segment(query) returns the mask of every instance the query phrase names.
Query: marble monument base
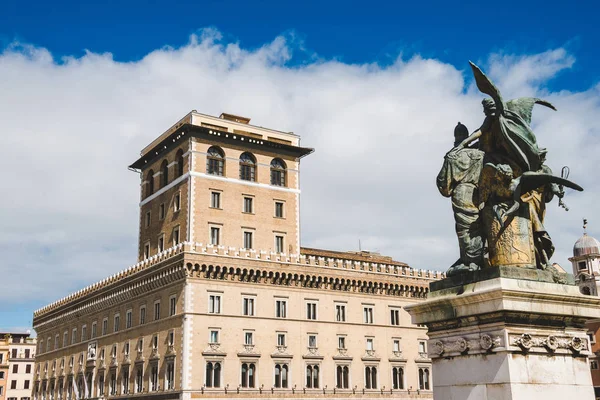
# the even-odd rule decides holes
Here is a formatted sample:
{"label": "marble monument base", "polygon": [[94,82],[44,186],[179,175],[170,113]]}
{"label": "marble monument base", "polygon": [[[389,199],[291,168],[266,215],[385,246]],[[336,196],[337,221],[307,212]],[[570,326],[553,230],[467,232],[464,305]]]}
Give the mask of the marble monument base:
{"label": "marble monument base", "polygon": [[594,400],[594,395],[588,358],[591,346],[585,325],[586,320],[600,317],[600,298],[580,294],[578,287],[571,284],[558,284],[550,272],[507,267],[470,272],[432,283],[428,301],[406,307],[414,324],[427,324],[429,337],[428,350],[432,363],[434,400],[504,400],[561,399]]}

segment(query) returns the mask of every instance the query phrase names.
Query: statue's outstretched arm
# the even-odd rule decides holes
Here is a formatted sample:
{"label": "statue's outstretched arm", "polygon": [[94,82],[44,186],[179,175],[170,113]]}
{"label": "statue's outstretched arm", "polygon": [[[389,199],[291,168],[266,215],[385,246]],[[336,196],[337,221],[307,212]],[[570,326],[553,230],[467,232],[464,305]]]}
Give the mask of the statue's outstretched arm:
{"label": "statue's outstretched arm", "polygon": [[461,142],[457,147],[459,148],[463,148],[467,146],[469,144],[481,137],[482,133],[482,131],[483,130],[479,129],[478,130],[474,132],[468,137]]}

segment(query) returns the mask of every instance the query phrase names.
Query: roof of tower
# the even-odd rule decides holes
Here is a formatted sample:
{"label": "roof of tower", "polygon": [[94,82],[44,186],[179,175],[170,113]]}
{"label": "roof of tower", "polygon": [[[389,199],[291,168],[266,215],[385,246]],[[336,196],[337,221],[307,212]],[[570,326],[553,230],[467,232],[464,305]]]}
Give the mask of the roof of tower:
{"label": "roof of tower", "polygon": [[593,237],[587,235],[587,233],[584,233],[583,236],[578,239],[575,243],[573,249],[573,256],[576,257],[587,255],[596,254],[600,254],[600,242]]}

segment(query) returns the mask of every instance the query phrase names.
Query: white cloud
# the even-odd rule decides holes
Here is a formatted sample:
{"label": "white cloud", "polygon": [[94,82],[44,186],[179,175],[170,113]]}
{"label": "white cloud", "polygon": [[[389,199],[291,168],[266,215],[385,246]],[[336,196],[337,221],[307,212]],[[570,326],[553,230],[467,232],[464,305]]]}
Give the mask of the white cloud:
{"label": "white cloud", "polygon": [[[390,66],[346,64],[309,55],[310,62],[289,66],[294,51],[303,51],[289,36],[278,37],[258,49],[247,50],[234,43],[222,43],[219,31],[205,30],[181,48],[160,48],[136,62],[115,62],[110,54],[89,53],[56,61],[48,50],[26,45],[13,45],[0,54],[0,133],[5,152],[0,162],[3,173],[0,244],[3,256],[0,298],[3,304],[50,301],[135,263],[138,219],[138,176],[125,168],[139,155],[139,150],[192,108],[215,116],[224,111],[251,117],[254,124],[300,133],[303,145],[316,148],[316,152],[302,161],[302,239],[305,246],[356,251],[359,238],[363,245],[420,268],[445,270],[458,256],[450,202],[438,194],[434,181],[444,155],[453,143],[452,131],[458,120],[474,130],[483,119],[480,103],[483,96],[474,90],[467,65],[455,66],[417,56],[398,60]],[[546,223],[559,249],[554,260],[566,266],[573,241],[580,235],[580,217],[587,216],[595,227],[600,225],[600,213],[594,203],[599,193],[596,162],[600,144],[595,118],[600,112],[600,90],[549,93],[544,83],[573,64],[574,57],[561,48],[536,55],[493,55],[483,68],[491,73],[506,98],[521,95],[542,95],[557,105],[559,113],[538,109],[534,110],[534,128],[540,143],[549,149],[549,163],[557,172],[563,164],[570,164],[573,178],[587,189],[583,194],[569,194],[566,200],[573,210],[566,213],[550,204]]]}

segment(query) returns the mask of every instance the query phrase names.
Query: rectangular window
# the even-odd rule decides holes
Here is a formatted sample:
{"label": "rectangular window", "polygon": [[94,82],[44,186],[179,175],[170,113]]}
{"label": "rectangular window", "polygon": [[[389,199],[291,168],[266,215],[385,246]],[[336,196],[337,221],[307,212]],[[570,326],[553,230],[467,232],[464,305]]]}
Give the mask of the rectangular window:
{"label": "rectangular window", "polygon": [[243,297],[243,315],[248,316],[254,316],[254,305],[255,299],[253,298],[249,298],[245,297],[244,299]]}
{"label": "rectangular window", "polygon": [[130,352],[130,345],[129,341],[126,341],[124,347],[124,354],[127,356],[129,356]]}
{"label": "rectangular window", "polygon": [[154,364],[151,368],[150,383],[150,390],[153,391],[157,391],[158,389],[158,366]]}
{"label": "rectangular window", "polygon": [[275,252],[278,253],[283,253],[284,251],[284,236],[278,235],[276,235],[275,238]]}
{"label": "rectangular window", "polygon": [[363,322],[367,324],[373,324],[373,307],[369,306],[365,307],[363,307]]}
{"label": "rectangular window", "polygon": [[594,360],[590,360],[590,369],[593,370],[597,370],[598,368],[598,361]]}
{"label": "rectangular window", "polygon": [[308,337],[308,347],[312,348],[316,348],[317,346],[317,335],[313,334],[309,334]]}
{"label": "rectangular window", "polygon": [[17,381],[16,380],[12,380],[11,383],[11,389],[16,389],[17,385]]}
{"label": "rectangular window", "polygon": [[85,325],[83,325],[81,331],[81,342],[83,342],[87,340],[87,326]]}
{"label": "rectangular window", "polygon": [[71,340],[71,344],[75,344],[76,343],[77,335],[77,328],[73,328],[72,333]]}
{"label": "rectangular window", "polygon": [[283,333],[278,333],[277,336],[277,345],[280,346],[285,346],[286,344],[286,335]]}
{"label": "rectangular window", "polygon": [[140,393],[143,392],[143,366],[138,366],[136,369],[136,376],[135,389],[136,393]]}
{"label": "rectangular window", "polygon": [[219,245],[220,243],[220,228],[216,227],[211,227],[210,230],[211,235],[210,240],[212,245]]}
{"label": "rectangular window", "polygon": [[400,352],[400,340],[396,339],[394,340],[393,341],[393,351],[396,352]]}
{"label": "rectangular window", "polygon": [[336,304],[336,313],[335,320],[338,322],[345,322],[346,308],[347,307],[343,304]]}
{"label": "rectangular window", "polygon": [[31,368],[32,368],[31,364],[27,364],[26,367],[26,373],[29,374],[31,373]]}
{"label": "rectangular window", "polygon": [[253,213],[253,198],[251,197],[244,197],[243,208],[243,212],[246,213]]}
{"label": "rectangular window", "polygon": [[180,193],[176,193],[178,194],[175,194],[173,203],[174,207],[174,212],[178,212],[180,210],[181,206],[181,197]]}
{"label": "rectangular window", "polygon": [[66,330],[63,335],[63,345],[61,346],[66,347],[68,343],[68,333]]}
{"label": "rectangular window", "polygon": [[150,244],[149,242],[144,244],[144,259],[148,259],[149,258],[150,250]]}
{"label": "rectangular window", "polygon": [[165,217],[165,204],[163,203],[162,202],[159,206],[159,220],[163,220]]}
{"label": "rectangular window", "polygon": [[244,344],[249,345],[255,344],[253,342],[253,332],[245,332],[244,337]]}
{"label": "rectangular window", "polygon": [[60,335],[56,334],[54,340],[54,350],[58,349],[59,343],[59,336]]}
{"label": "rectangular window", "polygon": [[419,341],[419,353],[425,354],[427,353],[426,342],[424,341]]}
{"label": "rectangular window", "polygon": [[140,309],[140,325],[146,324],[145,323],[146,317],[146,306],[141,306]]}
{"label": "rectangular window", "polygon": [[390,324],[393,325],[400,325],[399,316],[399,310],[397,309],[391,309],[390,312],[390,319],[391,317]]}
{"label": "rectangular window", "polygon": [[145,215],[145,226],[146,228],[150,226],[151,220],[151,213],[149,210]]}
{"label": "rectangular window", "polygon": [[123,366],[122,369],[122,394],[128,394],[129,392],[129,367],[127,366]]}
{"label": "rectangular window", "polygon": [[315,302],[307,302],[306,305],[306,319],[312,320],[316,320],[317,318],[317,303]]}
{"label": "rectangular window", "polygon": [[246,249],[252,249],[253,243],[253,233],[251,232],[244,232],[244,246],[242,246]]}
{"label": "rectangular window", "polygon": [[167,363],[165,379],[166,381],[165,385],[167,390],[173,390],[174,388],[174,364],[172,361],[168,362]]}
{"label": "rectangular window", "polygon": [[104,318],[102,324],[102,335],[106,335],[108,331],[108,319],[106,318]]}
{"label": "rectangular window", "polygon": [[137,346],[137,350],[138,352],[142,352],[143,350],[143,338],[140,338],[138,341]]}
{"label": "rectangular window", "polygon": [[158,335],[154,335],[152,339],[152,347],[153,349],[157,349],[158,347]]}
{"label": "rectangular window", "polygon": [[174,344],[174,331],[169,331],[168,336],[168,341],[167,341],[169,346],[173,346]]}
{"label": "rectangular window", "polygon": [[114,319],[114,332],[118,332],[120,329],[120,314],[115,314]]}
{"label": "rectangular window", "polygon": [[97,334],[97,322],[93,322],[92,325],[91,336],[92,340],[94,338],[96,338]]}
{"label": "rectangular window", "polygon": [[210,343],[214,343],[215,344],[219,343],[219,331],[217,330],[211,330],[210,333],[209,337]]}
{"label": "rectangular window", "polygon": [[176,313],[176,298],[175,296],[171,296],[169,300],[169,314],[170,316],[174,316]]}
{"label": "rectangular window", "polygon": [[154,304],[154,320],[156,320],[160,319],[160,301],[156,301]]}
{"label": "rectangular window", "polygon": [[173,229],[173,244],[174,246],[180,243],[180,230],[179,226],[178,226]]}
{"label": "rectangular window", "polygon": [[338,336],[338,349],[346,349],[346,340],[345,342],[346,337],[344,336]]}
{"label": "rectangular window", "polygon": [[276,307],[275,313],[277,318],[286,318],[287,316],[287,301],[285,300],[276,300]]}
{"label": "rectangular window", "polygon": [[[103,396],[104,394],[104,385],[105,387],[104,374],[102,373],[99,374],[98,383],[98,392],[99,396]],[[63,398],[62,397],[60,393],[62,392],[62,385],[61,387],[59,383],[59,398]]]}
{"label": "rectangular window", "polygon": [[16,374],[18,373],[18,369],[19,365],[17,364],[13,364],[13,368],[12,373]]}
{"label": "rectangular window", "polygon": [[126,313],[126,329],[128,329],[132,327],[132,310],[127,310]]}
{"label": "rectangular window", "polygon": [[164,234],[161,234],[158,239],[158,251],[159,253],[163,251],[164,251]]}
{"label": "rectangular window", "polygon": [[221,312],[221,296],[219,295],[209,295],[209,313],[213,313],[217,314]]}
{"label": "rectangular window", "polygon": [[372,338],[367,338],[366,341],[366,350],[370,351],[374,350],[374,339]]}
{"label": "rectangular window", "polygon": [[46,352],[49,352],[51,349],[51,338],[49,337],[47,338],[46,347]]}
{"label": "rectangular window", "polygon": [[285,203],[276,201],[275,204],[275,217],[278,218],[283,218],[284,216],[284,204]]}
{"label": "rectangular window", "polygon": [[221,209],[221,204],[220,202],[221,198],[221,193],[219,192],[211,192],[211,208]]}

